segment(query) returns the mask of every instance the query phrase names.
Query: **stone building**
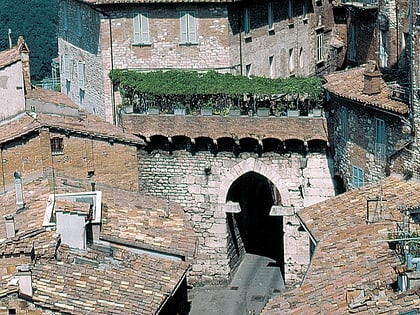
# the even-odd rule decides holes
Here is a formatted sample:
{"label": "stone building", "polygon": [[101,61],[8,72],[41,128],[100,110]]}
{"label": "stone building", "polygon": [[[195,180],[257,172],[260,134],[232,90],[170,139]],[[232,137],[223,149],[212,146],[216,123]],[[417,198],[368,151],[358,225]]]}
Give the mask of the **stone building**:
{"label": "stone building", "polygon": [[25,110],[25,91],[31,89],[30,82],[29,59],[29,50],[23,38],[20,37],[16,46],[8,50],[0,52],[0,97],[2,101],[2,105],[0,111],[0,120],[3,120]]}
{"label": "stone building", "polygon": [[329,153],[326,120],[322,117],[247,117],[152,115],[126,114],[121,117],[125,130],[141,137],[147,144],[139,159],[139,188],[144,194],[163,197],[179,202],[185,210],[187,216],[198,236],[197,254],[189,278],[191,284],[208,283],[226,283],[233,276],[245,253],[259,254],[274,259],[280,268],[288,285],[301,280],[308,265],[313,245],[309,236],[301,227],[295,213],[301,208],[335,196],[336,188],[333,178],[333,162]]}
{"label": "stone building", "polygon": [[61,0],[59,7],[59,33],[58,46],[61,68],[61,89],[77,104],[88,111],[115,123],[117,118],[117,109],[112,86],[107,74],[113,69],[136,69],[140,71],[178,69],[203,71],[212,70],[236,74],[272,77],[307,76],[329,72],[341,67],[346,53],[344,46],[336,33],[331,3],[327,1],[263,1],[258,3],[238,0],[214,1],[195,1],[186,3],[182,1],[127,1]]}
{"label": "stone building", "polygon": [[390,87],[385,83],[375,62],[370,62],[364,67],[360,67],[332,74],[326,76],[325,88],[330,111],[329,124],[332,147],[334,153],[335,173],[342,178],[347,189],[356,188],[370,182],[375,182],[395,173],[410,177],[413,173],[410,167],[406,166],[407,148],[413,141],[408,105],[397,98]]}

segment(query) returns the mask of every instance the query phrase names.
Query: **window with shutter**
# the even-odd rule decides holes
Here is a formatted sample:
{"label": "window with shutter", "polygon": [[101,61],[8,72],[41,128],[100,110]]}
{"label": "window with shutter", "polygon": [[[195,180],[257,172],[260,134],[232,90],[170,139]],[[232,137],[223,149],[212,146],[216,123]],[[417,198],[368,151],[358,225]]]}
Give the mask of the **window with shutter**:
{"label": "window with shutter", "polygon": [[63,70],[64,78],[69,81],[70,81],[70,57],[66,54],[64,55],[63,56]]}
{"label": "window with shutter", "polygon": [[354,166],[352,168],[352,184],[353,188],[357,188],[363,186],[364,184],[364,170],[358,167]]}
{"label": "window with shutter", "polygon": [[85,89],[85,63],[81,61],[79,61],[78,64],[78,83],[80,91]]}
{"label": "window with shutter", "polygon": [[151,43],[150,39],[149,22],[149,16],[147,12],[141,12],[139,13],[134,15],[133,21],[134,39],[133,43],[136,44],[143,44],[147,45]]}
{"label": "window with shutter", "polygon": [[386,155],[386,141],[385,124],[384,120],[376,118],[376,129],[375,150],[375,156],[381,159],[385,159]]}
{"label": "window with shutter", "polygon": [[197,26],[196,15],[195,11],[180,11],[180,43],[183,44],[196,44],[197,42]]}
{"label": "window with shutter", "polygon": [[274,28],[274,20],[273,7],[272,2],[268,2],[268,29],[271,30]]}
{"label": "window with shutter", "polygon": [[244,10],[244,32],[245,34],[249,34],[250,30],[250,17],[249,10],[250,9],[246,8]]}

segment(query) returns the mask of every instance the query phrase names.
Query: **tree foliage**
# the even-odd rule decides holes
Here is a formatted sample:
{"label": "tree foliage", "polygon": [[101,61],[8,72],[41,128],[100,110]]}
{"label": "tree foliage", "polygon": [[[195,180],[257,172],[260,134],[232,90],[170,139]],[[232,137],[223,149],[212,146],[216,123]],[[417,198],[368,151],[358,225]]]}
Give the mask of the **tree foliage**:
{"label": "tree foliage", "polygon": [[16,45],[18,36],[23,36],[27,43],[30,50],[31,72],[32,81],[38,81],[51,75],[51,60],[57,56],[57,36],[58,14],[57,0],[2,0],[0,3],[0,50],[8,49],[9,45],[8,34],[8,30],[11,29],[11,34],[13,46]]}
{"label": "tree foliage", "polygon": [[320,78],[314,77],[305,78],[303,77],[295,77],[284,79],[272,79],[260,77],[253,77],[237,76],[230,74],[223,74],[212,71],[203,73],[192,71],[167,71],[139,72],[131,70],[114,70],[110,73],[110,77],[113,83],[127,89],[133,90],[142,93],[146,93],[158,95],[164,94],[173,95],[200,95],[223,94],[234,96],[246,94],[266,95],[281,94],[306,94],[315,99],[319,98],[322,92],[322,82]]}

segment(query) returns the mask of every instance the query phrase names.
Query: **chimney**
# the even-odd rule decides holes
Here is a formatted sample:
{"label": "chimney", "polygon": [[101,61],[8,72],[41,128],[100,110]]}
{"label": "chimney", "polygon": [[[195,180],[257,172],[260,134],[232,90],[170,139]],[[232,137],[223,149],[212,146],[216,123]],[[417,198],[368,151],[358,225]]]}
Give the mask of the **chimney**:
{"label": "chimney", "polygon": [[14,216],[12,215],[9,215],[5,216],[6,231],[6,235],[7,239],[10,239],[15,237],[15,227]]}
{"label": "chimney", "polygon": [[368,61],[368,62],[365,67],[364,76],[364,84],[363,93],[370,95],[375,94],[381,93],[381,89],[382,75],[375,61],[372,60]]}
{"label": "chimney", "polygon": [[32,278],[31,267],[27,265],[19,265],[21,266],[17,266],[17,272],[16,277],[18,280],[18,282],[19,296],[28,297],[32,297],[33,295],[32,282]]}
{"label": "chimney", "polygon": [[21,178],[22,176],[20,172],[16,170],[14,173],[14,178],[16,194],[16,203],[17,209],[18,211],[23,209],[24,205],[23,196],[22,179]]}
{"label": "chimney", "polygon": [[25,93],[25,95],[27,91],[31,89],[30,69],[29,54],[29,50],[27,45],[25,41],[22,36],[19,36],[17,43],[17,48],[20,54],[22,64],[23,80],[24,78]]}

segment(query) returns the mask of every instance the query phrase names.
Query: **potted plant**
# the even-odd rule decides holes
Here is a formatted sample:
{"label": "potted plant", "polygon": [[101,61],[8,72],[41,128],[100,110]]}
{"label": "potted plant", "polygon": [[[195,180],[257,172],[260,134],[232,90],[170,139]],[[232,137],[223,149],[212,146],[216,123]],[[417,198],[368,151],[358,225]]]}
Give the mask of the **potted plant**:
{"label": "potted plant", "polygon": [[149,107],[147,112],[148,112],[149,115],[159,115],[160,111],[159,107],[155,105],[153,105]]}
{"label": "potted plant", "polygon": [[184,104],[180,102],[177,102],[175,105],[174,110],[174,114],[180,116],[181,116],[185,115],[186,111],[186,108]]}
{"label": "potted plant", "polygon": [[257,108],[257,116],[264,117],[268,117],[270,114],[270,110],[269,108],[261,107],[259,108]]}
{"label": "potted plant", "polygon": [[240,106],[233,105],[235,106],[230,107],[229,112],[228,111],[229,116],[239,116],[241,115],[241,111],[239,107]]}
{"label": "potted plant", "polygon": [[209,101],[203,105],[202,106],[200,110],[200,114],[203,116],[211,116],[213,113],[213,103],[210,101]]}

